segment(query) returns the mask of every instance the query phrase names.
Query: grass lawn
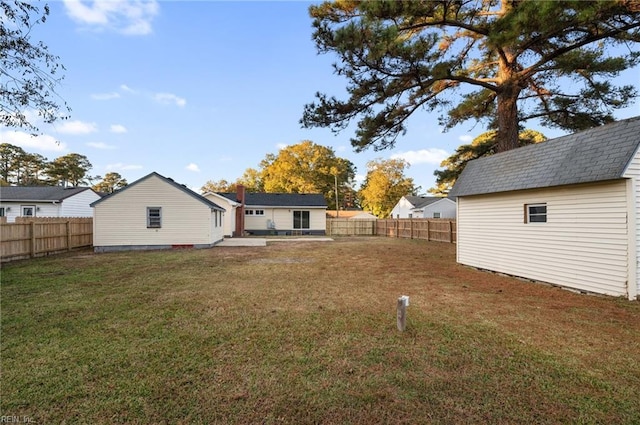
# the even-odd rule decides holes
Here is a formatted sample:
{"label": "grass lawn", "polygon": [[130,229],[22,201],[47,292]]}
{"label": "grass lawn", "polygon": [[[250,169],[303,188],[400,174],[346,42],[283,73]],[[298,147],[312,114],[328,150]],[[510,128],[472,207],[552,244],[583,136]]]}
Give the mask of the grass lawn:
{"label": "grass lawn", "polygon": [[[640,302],[581,294],[470,269],[456,264],[454,244],[380,238],[342,238],[332,242],[273,243],[266,247],[97,254],[86,252],[3,264],[1,274],[1,416],[29,417],[34,423],[300,424],[435,423],[563,423],[640,424]],[[406,332],[396,329],[396,299],[401,295],[410,295]]]}

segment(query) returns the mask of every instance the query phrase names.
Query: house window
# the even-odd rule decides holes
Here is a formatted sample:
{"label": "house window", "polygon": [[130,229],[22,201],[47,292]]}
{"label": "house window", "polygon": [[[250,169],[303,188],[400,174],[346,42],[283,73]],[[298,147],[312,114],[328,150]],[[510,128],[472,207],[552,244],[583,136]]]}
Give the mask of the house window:
{"label": "house window", "polygon": [[525,204],[525,223],[547,223],[547,203],[540,203],[538,204]]}
{"label": "house window", "polygon": [[25,217],[33,217],[37,214],[35,214],[36,209],[35,206],[22,206],[21,209],[22,213],[21,215]]}
{"label": "house window", "polygon": [[309,211],[293,211],[293,229],[310,229],[310,215]]}
{"label": "house window", "polygon": [[147,207],[147,228],[161,228],[161,207]]}
{"label": "house window", "polygon": [[250,210],[246,209],[245,211],[245,215],[254,215],[254,210]]}
{"label": "house window", "polygon": [[5,207],[0,207],[0,217],[4,217],[6,215],[5,212]]}
{"label": "house window", "polygon": [[255,210],[255,215],[264,216],[264,210]]}
{"label": "house window", "polygon": [[441,218],[441,213],[439,212],[433,212],[433,218],[439,218],[437,219]]}

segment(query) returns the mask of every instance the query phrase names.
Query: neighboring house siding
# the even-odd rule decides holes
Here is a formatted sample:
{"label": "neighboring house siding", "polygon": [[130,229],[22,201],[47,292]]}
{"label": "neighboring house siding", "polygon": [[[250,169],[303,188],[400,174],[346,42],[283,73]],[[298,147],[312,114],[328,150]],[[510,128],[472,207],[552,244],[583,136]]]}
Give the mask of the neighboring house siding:
{"label": "neighboring house siding", "polygon": [[[628,246],[626,218],[626,180],[618,180],[611,182],[568,186],[484,195],[458,197],[458,234],[457,253],[458,263],[583,290],[619,296],[627,295],[627,254]],[[524,223],[524,204],[547,203],[547,223]]]}
{"label": "neighboring house siding", "polygon": [[[213,225],[211,221],[214,217],[209,207],[181,190],[168,184],[157,177],[150,177],[97,204],[94,210],[94,246],[147,246],[212,244],[222,238],[222,227],[218,228],[218,234],[212,234]],[[147,207],[161,207],[161,228],[147,228]]]}
{"label": "neighboring house siding", "polygon": [[632,180],[633,190],[628,193],[634,197],[633,201],[635,204],[635,232],[634,236],[635,242],[636,259],[635,263],[636,271],[636,294],[640,294],[640,150],[638,150],[630,162],[624,175],[624,177],[630,178]]}
{"label": "neighboring house siding", "polygon": [[392,210],[390,214],[390,218],[409,218],[409,215],[412,214],[411,212],[414,207],[405,197],[402,197]]}
{"label": "neighboring house siding", "polygon": [[448,199],[443,199],[434,203],[424,207],[421,213],[420,217],[425,218],[434,218],[434,213],[439,213],[441,218],[447,218],[456,219],[456,203]]}
{"label": "neighboring house siding", "polygon": [[91,190],[86,190],[63,200],[60,205],[60,211],[59,213],[61,217],[93,217],[93,210],[89,205],[101,197]]}

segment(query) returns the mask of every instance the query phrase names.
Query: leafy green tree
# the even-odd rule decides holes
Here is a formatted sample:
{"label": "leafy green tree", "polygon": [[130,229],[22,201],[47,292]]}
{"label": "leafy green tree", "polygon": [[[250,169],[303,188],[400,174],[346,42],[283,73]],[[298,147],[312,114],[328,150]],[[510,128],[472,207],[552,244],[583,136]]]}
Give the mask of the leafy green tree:
{"label": "leafy green tree", "polygon": [[[445,169],[433,171],[436,178],[436,186],[427,190],[431,193],[438,195],[446,196],[450,190],[468,162],[478,158],[491,155],[497,152],[497,133],[494,129],[480,135],[473,140],[472,143],[459,146],[453,154],[444,160],[439,165]],[[546,137],[538,131],[528,129],[519,132],[519,147],[542,142],[546,140]]]}
{"label": "leafy green tree", "polygon": [[0,126],[24,128],[34,134],[38,133],[39,129],[27,115],[27,110],[36,110],[40,118],[47,124],[67,117],[60,114],[64,110],[71,112],[67,105],[59,106],[60,99],[56,92],[56,88],[63,77],[58,75],[64,68],[59,61],[59,57],[50,53],[47,46],[41,41],[32,41],[31,36],[35,31],[37,25],[45,23],[50,10],[46,4],[42,11],[31,2],[1,0],[0,5],[0,74]]}
{"label": "leafy green tree", "polygon": [[205,183],[201,188],[201,192],[204,193],[211,192],[215,193],[219,192],[224,193],[232,193],[236,192],[237,188],[237,183],[230,183],[224,179],[220,179],[222,180],[214,181],[210,180]]}
{"label": "leafy green tree", "polygon": [[26,153],[21,159],[18,181],[18,185],[25,186],[34,186],[47,185],[48,183],[44,176],[48,165],[47,158],[39,154],[33,153]]}
{"label": "leafy green tree", "polygon": [[128,184],[127,180],[122,177],[119,173],[115,172],[106,173],[104,177],[96,176],[97,179],[101,179],[101,181],[91,187],[97,192],[107,193],[111,193],[122,188],[126,187]]}
{"label": "leafy green tree", "polygon": [[485,122],[489,128],[497,131],[497,151],[505,151],[519,146],[518,135],[521,123],[538,118],[542,125],[570,131],[577,131],[613,121],[613,110],[627,106],[638,94],[633,85],[615,86],[612,80],[623,71],[639,64],[640,50],[633,45],[640,41],[640,10],[637,1],[610,0],[606,1],[465,0],[363,1],[339,0],[310,7],[315,29],[313,36],[319,53],[333,53],[340,59],[334,66],[335,73],[347,79],[348,100],[344,101],[320,93],[316,94],[317,101],[306,105],[301,123],[305,127],[328,127],[337,132],[346,128],[352,120],[358,120],[355,137],[350,140],[357,152],[372,146],[376,150],[393,147],[398,136],[405,133],[407,119],[418,110],[441,113],[441,125],[448,129],[470,119]]}
{"label": "leafy green tree", "polygon": [[401,159],[393,159],[385,160],[379,159],[367,163],[367,173],[366,178],[359,192],[360,201],[363,209],[370,212],[380,218],[387,218],[395,205],[401,197],[409,194],[415,195],[420,188],[415,186],[412,178],[406,177],[404,173],[409,164],[405,161]]}
{"label": "leafy green tree", "polygon": [[307,140],[280,150],[277,155],[268,154],[261,164],[260,176],[265,192],[302,193],[320,193],[324,195],[330,209],[335,209],[336,205],[335,189],[336,185],[343,185],[355,178],[355,166],[348,160],[336,156],[334,151],[330,148],[316,144]]}
{"label": "leafy green tree", "polygon": [[87,157],[76,153],[71,153],[56,159],[49,163],[46,173],[50,178],[51,183],[55,185],[65,186],[78,186],[82,184],[87,184],[88,173],[92,166]]}
{"label": "leafy green tree", "polygon": [[21,147],[6,143],[2,143],[0,146],[0,178],[8,184],[18,184],[17,173],[18,173],[21,161],[27,153]]}

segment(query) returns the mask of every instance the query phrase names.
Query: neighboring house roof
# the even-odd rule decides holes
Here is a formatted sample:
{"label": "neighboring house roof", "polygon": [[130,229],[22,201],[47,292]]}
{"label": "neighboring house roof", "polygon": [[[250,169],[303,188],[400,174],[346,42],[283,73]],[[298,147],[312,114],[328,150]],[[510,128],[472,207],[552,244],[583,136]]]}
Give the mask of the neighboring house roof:
{"label": "neighboring house roof", "polygon": [[423,196],[416,196],[408,195],[404,197],[408,202],[412,204],[414,209],[418,209],[446,198],[441,197]]}
{"label": "neighboring house roof", "polygon": [[59,186],[4,186],[0,188],[0,201],[9,202],[61,202],[65,199],[82,192],[89,190],[100,196],[99,194],[88,187],[69,187],[67,188]]}
{"label": "neighboring house roof", "polygon": [[175,182],[173,179],[165,177],[155,172],[153,172],[120,189],[90,204],[91,208],[92,207],[114,196],[117,196],[143,181],[155,176],[163,180],[168,184],[180,190],[204,204],[210,208],[222,211],[226,211],[226,210],[203,196],[191,190],[185,186]]}
{"label": "neighboring house roof", "polygon": [[444,202],[449,202],[455,205],[456,201],[451,199],[447,197],[438,197],[434,200],[436,201],[431,201],[425,204],[413,208],[412,210],[421,210],[428,206],[431,207],[436,206],[436,204]]}
{"label": "neighboring house roof", "polygon": [[466,166],[450,192],[449,196],[464,196],[583,183],[603,181],[621,178],[640,143],[640,116],[580,132],[471,161]]}
{"label": "neighboring house roof", "polygon": [[[304,194],[282,193],[253,193],[247,192],[245,195],[245,206],[277,207],[316,207],[327,208],[326,200],[322,194]],[[218,193],[221,195],[233,201],[238,201],[237,193]]]}

